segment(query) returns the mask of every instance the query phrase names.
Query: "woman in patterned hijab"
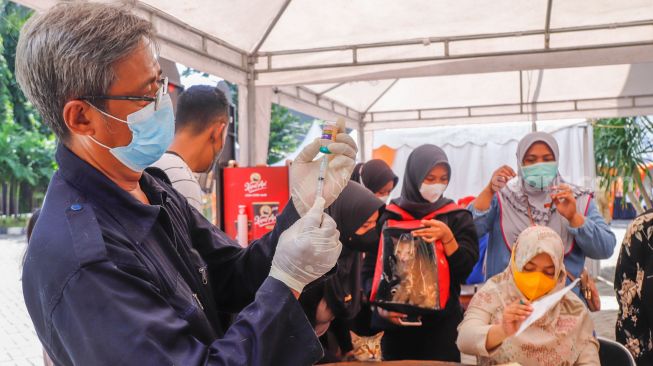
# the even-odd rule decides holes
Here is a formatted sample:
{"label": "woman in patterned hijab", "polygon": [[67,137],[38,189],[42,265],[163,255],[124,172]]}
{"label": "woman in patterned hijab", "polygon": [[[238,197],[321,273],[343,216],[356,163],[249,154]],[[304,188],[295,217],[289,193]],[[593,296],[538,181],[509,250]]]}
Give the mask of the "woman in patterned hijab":
{"label": "woman in patterned hijab", "polygon": [[554,230],[541,226],[531,226],[518,235],[510,264],[506,270],[488,281],[473,298],[460,326],[457,344],[461,352],[478,356],[480,365],[515,362],[525,366],[536,365],[599,365],[598,342],[593,334],[594,325],[584,304],[573,292],[569,292],[543,316],[519,335],[515,335],[520,326],[533,310],[529,300],[536,300],[545,295],[563,289],[565,285],[564,248],[562,240]]}

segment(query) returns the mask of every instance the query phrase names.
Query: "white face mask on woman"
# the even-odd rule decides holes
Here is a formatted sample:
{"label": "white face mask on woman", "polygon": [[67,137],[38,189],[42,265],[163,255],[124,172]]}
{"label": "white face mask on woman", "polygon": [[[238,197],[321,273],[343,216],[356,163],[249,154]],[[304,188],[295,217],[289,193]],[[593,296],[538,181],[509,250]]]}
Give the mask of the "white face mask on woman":
{"label": "white face mask on woman", "polygon": [[438,183],[434,184],[427,184],[423,183],[420,188],[420,193],[423,198],[429,202],[433,203],[437,201],[441,197],[447,186],[447,185]]}

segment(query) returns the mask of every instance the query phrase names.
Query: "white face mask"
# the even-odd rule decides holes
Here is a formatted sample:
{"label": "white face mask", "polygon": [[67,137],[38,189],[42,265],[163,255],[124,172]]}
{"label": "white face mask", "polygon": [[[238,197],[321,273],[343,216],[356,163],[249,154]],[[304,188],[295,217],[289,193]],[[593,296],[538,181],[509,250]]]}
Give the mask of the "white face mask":
{"label": "white face mask", "polygon": [[377,198],[379,198],[379,199],[385,203],[387,203],[389,198],[389,195],[385,195]]}
{"label": "white face mask", "polygon": [[448,185],[442,184],[425,184],[423,183],[420,188],[420,193],[424,199],[432,203],[436,202],[442,195]]}

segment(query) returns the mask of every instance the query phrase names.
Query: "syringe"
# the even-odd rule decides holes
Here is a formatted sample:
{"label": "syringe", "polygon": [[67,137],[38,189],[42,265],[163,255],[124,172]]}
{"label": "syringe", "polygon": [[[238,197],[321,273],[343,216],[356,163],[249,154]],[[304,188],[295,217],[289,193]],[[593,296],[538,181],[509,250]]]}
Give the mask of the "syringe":
{"label": "syringe", "polygon": [[317,186],[316,197],[321,197],[323,193],[324,183],[325,178],[329,160],[328,155],[331,153],[326,145],[328,143],[325,141],[335,141],[336,136],[338,132],[338,126],[334,123],[326,122],[323,127],[322,135],[321,137],[323,145],[320,147],[320,151],[325,155],[321,159],[318,178]]}
{"label": "syringe", "polygon": [[318,179],[318,183],[317,188],[316,197],[321,197],[323,192],[324,183],[326,171],[328,164],[328,158],[325,154],[321,160]]}

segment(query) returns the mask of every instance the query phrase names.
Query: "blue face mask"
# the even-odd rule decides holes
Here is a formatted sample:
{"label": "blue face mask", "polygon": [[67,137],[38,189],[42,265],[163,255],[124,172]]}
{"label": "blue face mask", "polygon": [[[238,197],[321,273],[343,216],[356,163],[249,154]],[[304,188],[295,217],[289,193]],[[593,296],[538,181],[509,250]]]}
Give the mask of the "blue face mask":
{"label": "blue face mask", "polygon": [[534,188],[543,189],[551,185],[558,173],[558,166],[557,162],[544,162],[526,166],[521,166],[523,180]]}
{"label": "blue face mask", "polygon": [[92,137],[90,138],[99,145],[108,149],[119,161],[132,170],[137,172],[141,172],[159,159],[165,152],[171,143],[174,137],[174,118],[171,98],[167,94],[162,96],[157,110],[153,101],[144,108],[127,116],[127,121],[112,116],[94,106],[99,112],[113,119],[127,124],[132,133],[132,139],[128,146],[112,147],[106,146]]}

